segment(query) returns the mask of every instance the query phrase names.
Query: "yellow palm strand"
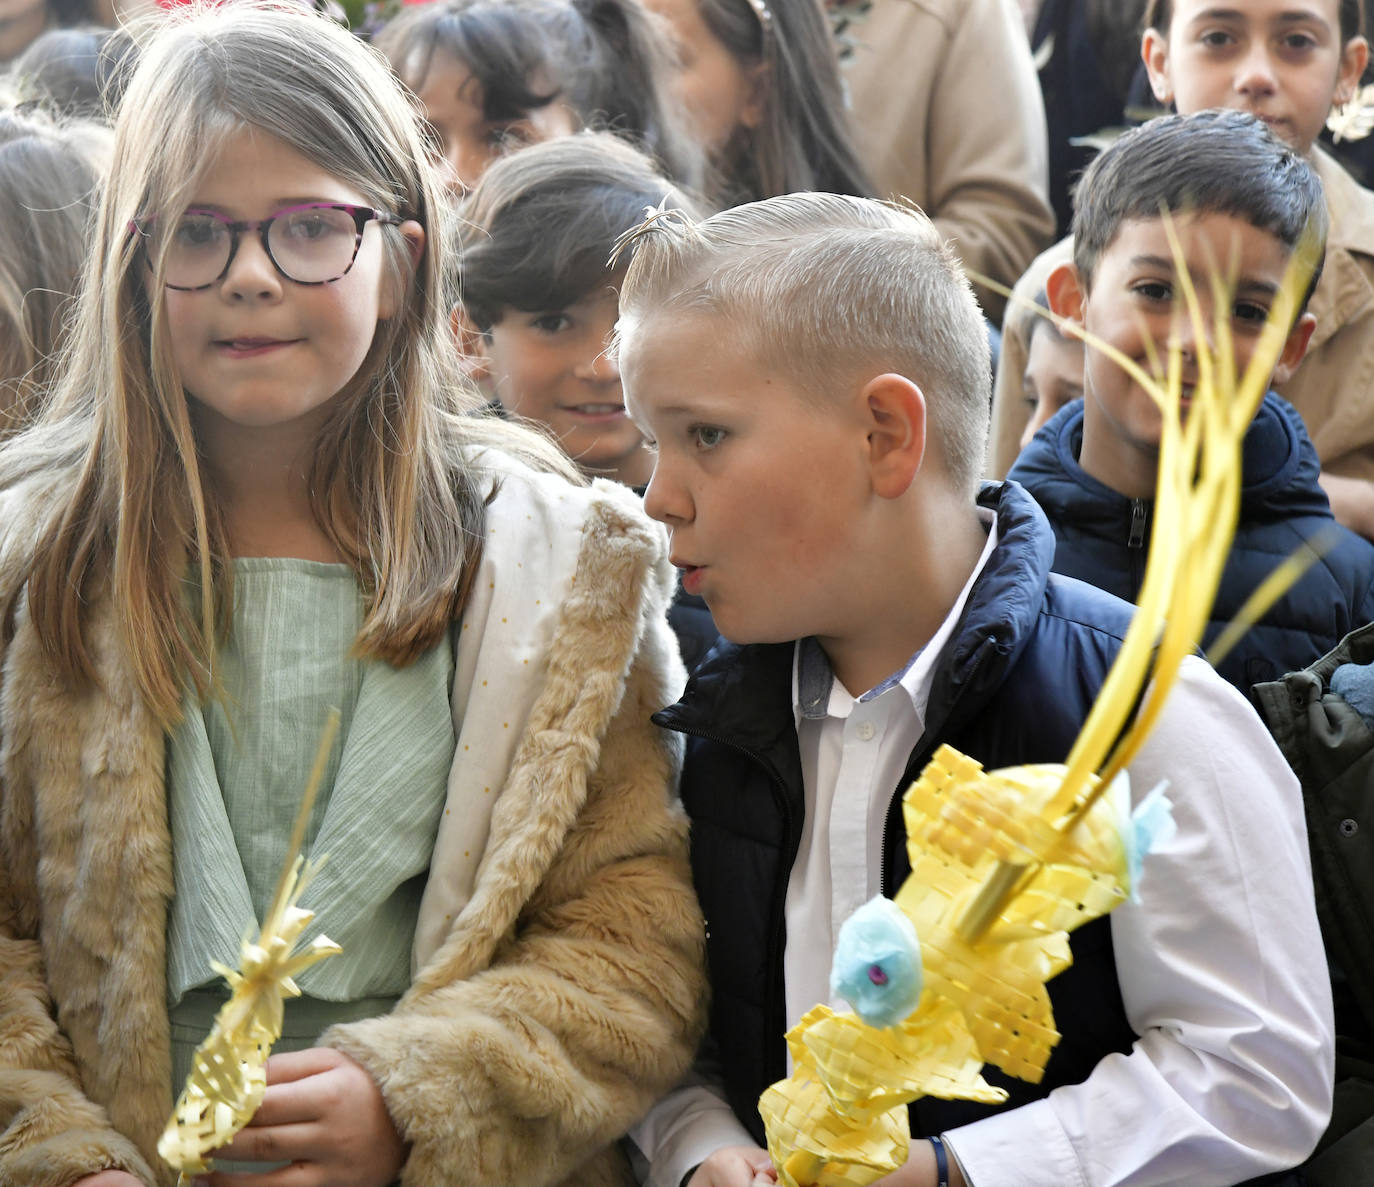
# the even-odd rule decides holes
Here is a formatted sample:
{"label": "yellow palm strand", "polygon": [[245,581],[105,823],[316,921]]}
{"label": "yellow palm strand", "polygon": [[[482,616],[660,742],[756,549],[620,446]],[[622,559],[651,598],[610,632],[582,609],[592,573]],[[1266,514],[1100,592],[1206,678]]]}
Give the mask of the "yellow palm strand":
{"label": "yellow palm strand", "polygon": [[296,943],[315,915],[295,905],[325,859],[305,862],[300,853],[310,815],[341,722],[338,710],[332,710],[320,741],[275,891],[255,941],[243,940],[239,971],[212,961],[212,968],[227,979],[232,993],[217,1014],[208,1037],[195,1052],[189,1079],[157,1147],[161,1158],[180,1173],[177,1187],[187,1187],[189,1176],[211,1170],[208,1154],[228,1143],[251,1120],[262,1101],[266,1086],[265,1062],[282,1028],[284,998],[301,994],[294,978],[307,968],[342,950],[325,936],[317,936],[303,951],[295,952]]}

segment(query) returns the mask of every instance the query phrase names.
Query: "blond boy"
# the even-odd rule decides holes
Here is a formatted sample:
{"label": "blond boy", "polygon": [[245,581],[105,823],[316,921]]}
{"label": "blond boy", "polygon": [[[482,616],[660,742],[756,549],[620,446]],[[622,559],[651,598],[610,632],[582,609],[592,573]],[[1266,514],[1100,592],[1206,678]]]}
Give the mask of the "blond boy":
{"label": "blond boy", "polygon": [[[683,799],[693,819],[693,867],[706,915],[713,985],[712,1042],[696,1079],[659,1104],[634,1134],[655,1186],[737,1187],[774,1181],[755,1104],[760,1091],[788,1071],[783,1033],[811,1004],[829,999],[828,970],[836,933],[853,909],[906,877],[898,794],[942,741],[992,767],[1064,758],[1118,648],[1131,608],[1106,594],[1049,572],[1055,544],[1048,523],[1017,485],[978,485],[987,421],[987,352],[978,309],[952,255],[923,215],[860,199],[805,193],[744,206],[697,224],[670,214],[642,232],[621,299],[620,364],[628,407],[659,450],[645,507],[669,527],[686,588],[704,595],[726,639],[657,721],[690,737]],[[912,1107],[912,1155],[889,1185],[937,1186],[936,1137],[949,1155],[948,1183],[993,1187],[1057,1187],[1061,1184],[1231,1184],[1298,1163],[1316,1141],[1330,1108],[1331,1010],[1296,785],[1249,706],[1200,661],[1188,660],[1168,710],[1130,772],[1137,793],[1168,777],[1180,825],[1177,838],[1147,860],[1140,900],[1075,934],[1075,965],[1050,984],[1062,1038],[1040,1086],[996,1078],[1011,1094],[1003,1109],[925,1099]]]}

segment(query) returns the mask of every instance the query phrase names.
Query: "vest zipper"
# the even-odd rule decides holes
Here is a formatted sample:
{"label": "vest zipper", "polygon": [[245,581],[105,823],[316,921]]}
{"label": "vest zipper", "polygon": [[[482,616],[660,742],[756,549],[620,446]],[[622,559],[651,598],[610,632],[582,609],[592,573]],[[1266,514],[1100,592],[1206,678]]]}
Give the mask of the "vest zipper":
{"label": "vest zipper", "polygon": [[1139,549],[1144,547],[1149,513],[1149,508],[1146,500],[1138,499],[1131,499],[1131,522],[1127,545],[1130,549]]}
{"label": "vest zipper", "polygon": [[769,1078],[770,1084],[786,1077],[786,1046],[782,1040],[786,1030],[786,1003],[782,940],[785,935],[785,907],[787,886],[799,847],[799,841],[794,832],[792,807],[788,801],[786,784],[774,766],[759,752],[730,739],[707,731],[671,725],[666,727],[685,736],[714,742],[728,747],[748,757],[767,773],[783,822],[787,844],[775,883],[767,940],[766,1033],[777,1038],[769,1047],[777,1052]]}

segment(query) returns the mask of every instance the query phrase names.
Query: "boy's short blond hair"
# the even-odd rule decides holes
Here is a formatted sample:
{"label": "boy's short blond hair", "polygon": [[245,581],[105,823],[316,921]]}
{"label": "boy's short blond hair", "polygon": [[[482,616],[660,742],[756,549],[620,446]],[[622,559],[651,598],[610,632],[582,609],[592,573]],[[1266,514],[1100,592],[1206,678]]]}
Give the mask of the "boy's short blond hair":
{"label": "boy's short blond hair", "polygon": [[978,304],[953,252],[927,217],[915,209],[869,199],[823,193],[795,193],[735,207],[698,222],[675,210],[653,215],[625,239],[634,254],[620,297],[619,343],[627,343],[652,319],[663,313],[703,313],[718,317],[763,367],[782,374],[819,401],[886,371],[902,374],[920,387],[927,400],[928,436],[953,481],[973,495],[981,474],[989,414],[990,358],[986,328]]}

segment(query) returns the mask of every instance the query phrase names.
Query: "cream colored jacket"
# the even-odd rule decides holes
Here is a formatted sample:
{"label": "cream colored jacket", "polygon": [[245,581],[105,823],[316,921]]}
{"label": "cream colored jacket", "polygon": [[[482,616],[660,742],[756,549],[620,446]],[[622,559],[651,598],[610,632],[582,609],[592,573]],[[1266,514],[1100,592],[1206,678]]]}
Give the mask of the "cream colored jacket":
{"label": "cream colored jacket", "polygon": [[[1013,0],[875,0],[871,12],[853,27],[854,51],[844,70],[860,149],[881,196],[905,196],[920,206],[952,243],[965,267],[1010,287],[1054,235],[1055,219],[1047,201],[1048,147],[1043,103],[1021,16]],[[1006,299],[985,287],[974,285],[981,304],[991,319],[1000,321]]]}
{"label": "cream colored jacket", "polygon": [[[605,483],[579,489],[486,454],[498,491],[488,510],[484,558],[457,647],[454,700],[459,745],[416,936],[416,980],[391,1014],[330,1029],[323,1041],[348,1053],[373,1074],[410,1152],[401,1181],[408,1187],[620,1183],[629,1172],[613,1141],[688,1067],[700,1030],[705,996],[703,929],[686,859],[687,822],[673,794],[681,751],[648,717],[679,694],[683,672],[663,615],[673,587],[663,537],[628,491]],[[21,603],[0,658],[0,1182],[8,1187],[67,1187],[85,1174],[117,1166],[158,1187],[174,1179],[156,1160],[155,1143],[173,1104],[166,1006],[164,937],[172,868],[164,787],[165,739],[132,688],[108,605],[93,605],[89,622],[101,687],[74,691],[53,680]],[[0,584],[13,581],[42,491],[29,488],[0,500]]]}
{"label": "cream colored jacket", "polygon": [[[1326,472],[1374,482],[1374,192],[1360,186],[1332,156],[1316,148],[1311,161],[1324,186],[1330,224],[1324,270],[1308,307],[1317,320],[1306,356],[1288,383],[1276,389],[1298,409]],[[988,470],[992,477],[1003,478],[1015,459],[1031,411],[1023,396],[1023,379],[1034,312],[1015,299],[1005,314],[1001,355],[994,390]],[[1072,239],[1065,239],[1040,255],[1014,287],[1014,294],[1032,302],[1055,265],[1072,259]]]}

